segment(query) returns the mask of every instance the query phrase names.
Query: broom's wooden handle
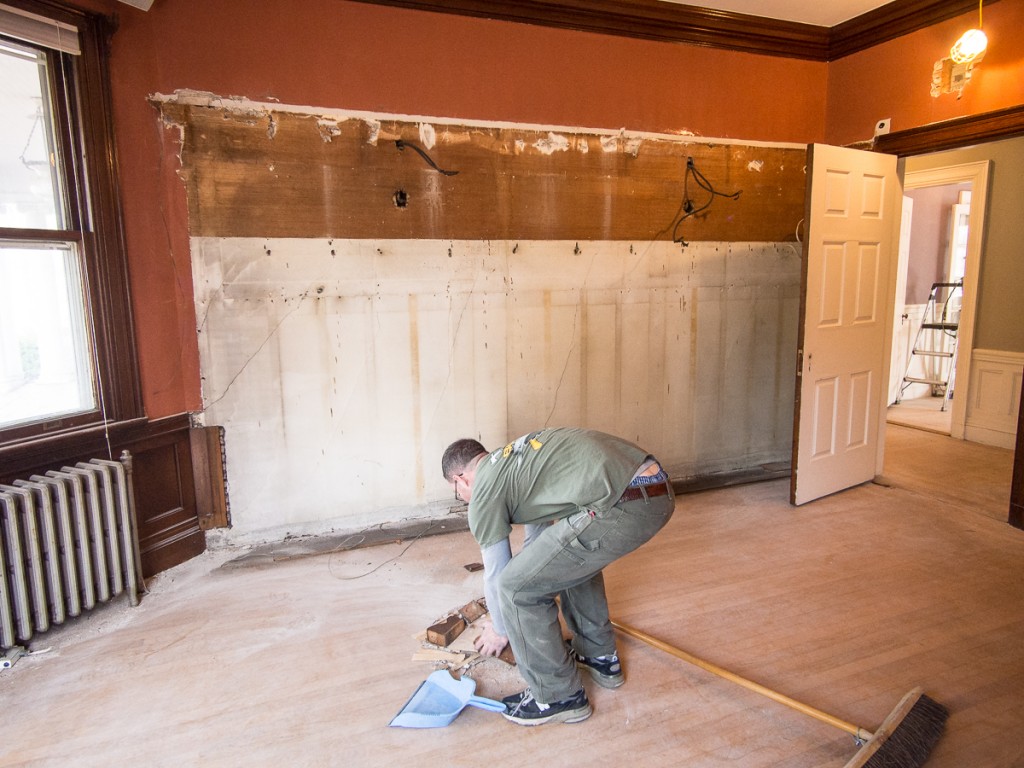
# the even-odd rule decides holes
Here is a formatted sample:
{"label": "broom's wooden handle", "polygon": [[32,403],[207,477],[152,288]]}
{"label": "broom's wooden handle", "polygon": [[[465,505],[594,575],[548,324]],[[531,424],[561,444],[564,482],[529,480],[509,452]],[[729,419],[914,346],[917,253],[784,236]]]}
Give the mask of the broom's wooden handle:
{"label": "broom's wooden handle", "polygon": [[625,634],[633,637],[716,675],[769,698],[775,701],[849,733],[861,742],[872,738],[872,733],[852,724],[745,678],[657,639],[647,633],[612,619],[611,624]]}

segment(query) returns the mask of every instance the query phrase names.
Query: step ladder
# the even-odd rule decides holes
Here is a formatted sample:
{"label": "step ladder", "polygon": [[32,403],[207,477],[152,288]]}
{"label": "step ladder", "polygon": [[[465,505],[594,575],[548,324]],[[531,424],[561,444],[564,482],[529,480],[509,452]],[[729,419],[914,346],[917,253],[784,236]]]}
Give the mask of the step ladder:
{"label": "step ladder", "polygon": [[[944,412],[952,396],[955,376],[954,362],[957,350],[960,311],[962,300],[963,285],[962,281],[933,283],[921,322],[919,326],[895,403],[900,403],[903,394],[909,386],[916,383],[931,385],[933,396],[941,396],[943,400],[940,410]],[[911,376],[918,360],[923,362],[925,376]],[[929,360],[935,361],[935,365],[928,365]]]}

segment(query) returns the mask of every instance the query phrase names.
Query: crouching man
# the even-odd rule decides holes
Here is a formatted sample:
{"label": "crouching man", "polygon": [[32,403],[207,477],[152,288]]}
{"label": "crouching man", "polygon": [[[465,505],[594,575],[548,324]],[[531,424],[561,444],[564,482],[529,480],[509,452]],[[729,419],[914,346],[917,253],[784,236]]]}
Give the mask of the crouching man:
{"label": "crouching man", "polygon": [[[573,428],[552,428],[535,431],[489,453],[476,439],[462,439],[451,444],[442,455],[442,474],[468,506],[469,528],[481,548],[485,571],[485,594],[492,622],[475,642],[479,652],[496,656],[509,644],[528,689],[504,699],[507,719],[525,726],[552,722],[576,723],[586,719],[592,712],[579,672],[584,669],[603,687],[616,688],[624,682],[609,615],[602,572],[607,565],[643,545],[667,523],[674,510],[674,495],[667,474],[653,456],[626,440],[592,430]],[[515,523],[527,526],[523,550],[512,557],[509,536]],[[558,615],[559,607],[573,638],[568,646],[563,640]]]}

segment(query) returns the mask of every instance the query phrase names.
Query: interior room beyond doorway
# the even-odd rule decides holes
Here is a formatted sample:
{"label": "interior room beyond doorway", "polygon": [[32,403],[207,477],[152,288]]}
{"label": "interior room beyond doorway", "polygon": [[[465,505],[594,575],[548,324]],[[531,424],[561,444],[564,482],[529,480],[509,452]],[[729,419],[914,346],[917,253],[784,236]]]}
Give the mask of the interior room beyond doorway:
{"label": "interior room beyond doorway", "polygon": [[899,274],[896,289],[897,314],[894,329],[888,422],[950,435],[952,422],[952,400],[956,393],[957,339],[963,296],[962,284],[966,269],[971,193],[971,183],[962,182],[915,187],[909,178],[905,194],[900,247]]}

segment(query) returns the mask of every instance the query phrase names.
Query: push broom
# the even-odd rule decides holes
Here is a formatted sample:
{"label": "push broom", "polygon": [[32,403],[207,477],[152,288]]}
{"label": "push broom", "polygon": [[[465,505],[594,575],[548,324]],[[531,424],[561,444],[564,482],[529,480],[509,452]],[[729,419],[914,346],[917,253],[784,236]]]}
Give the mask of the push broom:
{"label": "push broom", "polygon": [[942,733],[948,714],[944,706],[930,698],[917,688],[906,694],[877,730],[871,732],[735,674],[725,669],[670,645],[626,624],[613,620],[612,625],[624,633],[723,678],[851,734],[860,748],[855,756],[846,764],[845,768],[916,768],[923,765]]}

